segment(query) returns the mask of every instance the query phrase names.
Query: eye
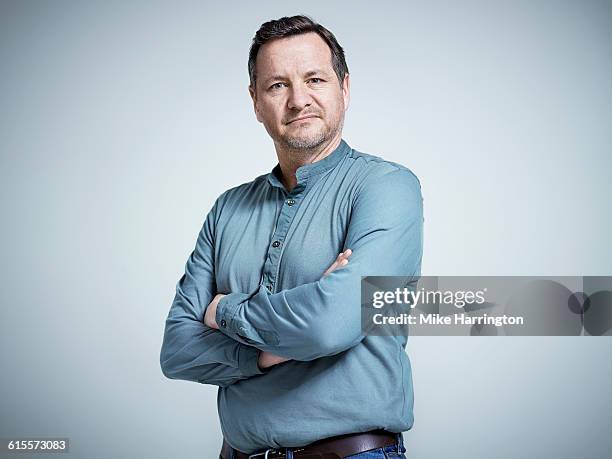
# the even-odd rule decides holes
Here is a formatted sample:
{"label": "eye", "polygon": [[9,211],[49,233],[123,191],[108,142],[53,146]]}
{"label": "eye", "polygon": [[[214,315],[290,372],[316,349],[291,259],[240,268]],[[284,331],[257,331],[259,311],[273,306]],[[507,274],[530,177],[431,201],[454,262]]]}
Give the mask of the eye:
{"label": "eye", "polygon": [[273,84],[268,88],[271,90],[276,90],[280,89],[285,86],[286,86],[286,84],[281,82],[278,82]]}
{"label": "eye", "polygon": [[324,81],[324,80],[320,79],[322,78],[318,78],[314,77],[316,78],[311,78],[309,81],[309,82],[317,84],[318,83],[320,83]]}

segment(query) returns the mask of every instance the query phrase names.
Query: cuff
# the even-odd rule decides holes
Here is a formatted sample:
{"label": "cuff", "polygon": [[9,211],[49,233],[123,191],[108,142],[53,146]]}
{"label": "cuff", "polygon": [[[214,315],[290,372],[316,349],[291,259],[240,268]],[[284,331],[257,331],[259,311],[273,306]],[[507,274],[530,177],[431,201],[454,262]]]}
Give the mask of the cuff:
{"label": "cuff", "polygon": [[259,356],[260,350],[254,347],[241,344],[240,347],[238,357],[238,365],[240,372],[244,375],[248,377],[256,375],[265,373],[266,371],[259,368],[258,363]]}
{"label": "cuff", "polygon": [[249,344],[244,339],[240,339],[239,334],[244,336],[244,326],[238,321],[235,320],[237,312],[243,302],[249,298],[249,295],[240,293],[231,293],[226,295],[218,302],[216,312],[215,319],[220,331],[231,338],[244,344]]}
{"label": "cuff", "polygon": [[254,326],[248,321],[245,309],[248,308],[249,301],[258,295],[267,295],[262,286],[259,292],[254,295],[239,293],[231,293],[225,296],[218,302],[215,319],[220,331],[229,337],[240,343],[255,346],[262,345],[275,346],[280,342],[277,333],[272,330],[265,330]]}

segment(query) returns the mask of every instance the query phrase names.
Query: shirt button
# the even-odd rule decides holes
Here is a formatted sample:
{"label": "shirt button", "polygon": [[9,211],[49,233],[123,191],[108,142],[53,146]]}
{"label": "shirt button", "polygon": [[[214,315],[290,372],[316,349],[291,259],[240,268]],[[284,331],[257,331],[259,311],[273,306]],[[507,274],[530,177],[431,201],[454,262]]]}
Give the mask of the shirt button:
{"label": "shirt button", "polygon": [[271,285],[267,285],[266,287],[269,292],[273,291],[272,290],[272,286]]}
{"label": "shirt button", "polygon": [[287,199],[287,204],[288,206],[292,206],[297,202],[293,199],[290,199],[288,201]]}
{"label": "shirt button", "polygon": [[281,243],[279,241],[275,241],[272,243],[272,247],[277,248],[279,247]]}
{"label": "shirt button", "polygon": [[226,327],[226,322],[223,318],[220,323],[220,324],[222,327]]}

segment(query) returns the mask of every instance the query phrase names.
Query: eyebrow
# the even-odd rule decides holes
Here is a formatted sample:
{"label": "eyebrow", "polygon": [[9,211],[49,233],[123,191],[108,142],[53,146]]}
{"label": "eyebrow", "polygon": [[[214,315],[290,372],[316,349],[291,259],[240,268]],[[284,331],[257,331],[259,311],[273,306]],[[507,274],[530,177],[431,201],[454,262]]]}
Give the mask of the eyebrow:
{"label": "eyebrow", "polygon": [[[321,69],[314,69],[305,73],[304,77],[308,78],[317,74],[320,74],[327,75],[325,71]],[[266,85],[273,81],[278,80],[285,80],[286,78],[285,76],[279,75],[273,75],[265,80],[264,83]]]}

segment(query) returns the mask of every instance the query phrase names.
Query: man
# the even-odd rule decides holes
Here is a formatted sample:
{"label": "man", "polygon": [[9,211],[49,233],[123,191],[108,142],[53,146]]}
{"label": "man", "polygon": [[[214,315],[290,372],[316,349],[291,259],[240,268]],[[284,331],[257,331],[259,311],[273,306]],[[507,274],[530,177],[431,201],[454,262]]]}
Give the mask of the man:
{"label": "man", "polygon": [[218,408],[224,440],[222,459],[256,457],[279,458],[404,457],[402,432],[413,426],[413,395],[410,362],[405,352],[406,336],[366,336],[361,327],[360,276],[420,276],[422,248],[422,201],[418,179],[405,167],[353,150],[342,138],[344,115],[349,103],[349,75],[342,49],[331,32],[302,15],[265,22],[256,34],[249,54],[250,93],[256,115],[274,142],[279,164],[270,173],[222,193],[208,214],[176,290],[176,295],[168,316],[160,359],[166,377],[219,385]]}

